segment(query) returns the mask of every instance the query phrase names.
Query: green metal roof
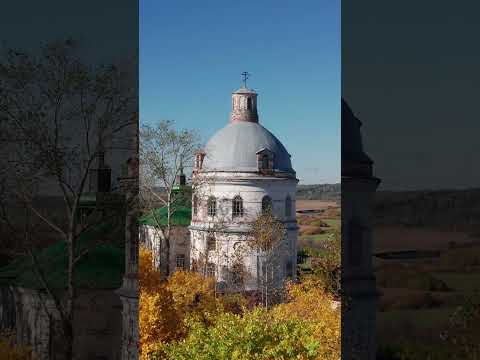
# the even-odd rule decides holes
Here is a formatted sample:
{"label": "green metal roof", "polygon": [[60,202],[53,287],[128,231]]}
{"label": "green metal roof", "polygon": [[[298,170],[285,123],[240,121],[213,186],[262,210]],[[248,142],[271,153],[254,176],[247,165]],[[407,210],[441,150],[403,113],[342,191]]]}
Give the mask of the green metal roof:
{"label": "green metal roof", "polygon": [[[139,223],[144,225],[155,226],[159,226],[167,225],[167,207],[162,207],[150,211],[139,219]],[[181,207],[177,207],[173,213],[171,220],[171,224],[175,226],[186,226],[190,225],[192,211],[191,207],[179,206]]]}
{"label": "green metal roof", "polygon": [[[75,274],[74,281],[79,288],[114,289],[121,286],[124,269],[124,246],[122,241],[108,242],[98,242],[104,233],[116,231],[111,224],[101,224],[86,231],[79,237],[77,252],[83,251],[86,247],[91,247],[88,253],[82,257],[75,267]],[[63,240],[35,253],[49,286],[53,289],[65,289],[67,282],[67,268],[68,260],[66,244]],[[15,260],[6,266],[0,268],[0,284],[17,286],[38,289],[43,288],[30,257],[26,256]],[[118,231],[123,231],[122,227],[118,227]],[[122,239],[120,232],[117,238]]]}
{"label": "green metal roof", "polygon": [[85,193],[81,195],[79,200],[80,206],[94,206],[96,203],[96,193]]}

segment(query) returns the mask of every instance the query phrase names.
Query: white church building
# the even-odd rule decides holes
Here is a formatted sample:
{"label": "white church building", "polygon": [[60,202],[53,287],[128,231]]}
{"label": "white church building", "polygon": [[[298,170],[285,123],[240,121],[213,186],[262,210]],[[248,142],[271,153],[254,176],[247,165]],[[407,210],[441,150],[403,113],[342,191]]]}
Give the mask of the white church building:
{"label": "white church building", "polygon": [[[295,199],[298,180],[291,162],[291,156],[279,140],[269,131],[260,124],[257,108],[257,94],[254,90],[246,88],[245,81],[243,86],[232,94],[231,112],[229,122],[211,137],[202,151],[198,152],[192,177],[193,188],[192,209],[192,218],[190,228],[190,263],[193,270],[202,271],[215,278],[220,287],[232,285],[247,290],[257,290],[262,286],[261,282],[268,281],[279,287],[287,277],[296,278],[296,273],[298,228],[296,220]],[[277,245],[272,253],[265,254],[248,246],[249,225],[259,214],[269,209],[283,224],[287,233],[284,240]]]}

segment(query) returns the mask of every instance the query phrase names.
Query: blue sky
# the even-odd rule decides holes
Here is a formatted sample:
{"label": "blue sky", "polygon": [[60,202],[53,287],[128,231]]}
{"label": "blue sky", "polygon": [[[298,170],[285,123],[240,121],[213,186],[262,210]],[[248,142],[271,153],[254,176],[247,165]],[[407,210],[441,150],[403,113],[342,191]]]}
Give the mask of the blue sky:
{"label": "blue sky", "polygon": [[292,156],[293,165],[302,184],[340,182],[340,0],[274,1],[270,0],[237,2],[213,0],[201,1],[165,1],[141,0],[140,8],[140,121],[144,123],[167,119],[174,121],[177,127],[197,129],[205,141],[228,122],[231,92],[241,85],[241,72],[247,71],[252,74],[247,85],[259,92],[258,101],[260,123],[277,136]]}

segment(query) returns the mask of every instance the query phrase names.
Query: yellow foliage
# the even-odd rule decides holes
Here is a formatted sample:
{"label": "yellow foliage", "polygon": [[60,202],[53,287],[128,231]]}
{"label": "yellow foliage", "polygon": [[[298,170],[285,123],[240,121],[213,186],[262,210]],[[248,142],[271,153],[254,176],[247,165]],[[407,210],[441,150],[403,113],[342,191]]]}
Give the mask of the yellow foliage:
{"label": "yellow foliage", "polygon": [[306,279],[304,283],[300,284],[290,284],[288,287],[289,302],[277,305],[271,310],[273,317],[280,320],[296,319],[306,321],[313,325],[313,333],[320,345],[318,359],[327,360],[337,360],[340,358],[341,328],[340,306],[335,305],[333,296],[326,291],[314,279]]}
{"label": "yellow foliage", "polygon": [[149,354],[157,350],[160,344],[178,338],[181,331],[181,321],[177,313],[173,311],[174,305],[172,295],[166,286],[166,282],[162,278],[161,273],[153,267],[152,256],[150,251],[140,246],[139,254],[139,333],[141,360],[145,360],[149,359]]}
{"label": "yellow foliage", "polygon": [[240,305],[240,301],[228,296],[223,303],[215,294],[215,284],[213,279],[204,277],[196,272],[177,271],[167,279],[162,278],[161,273],[153,268],[152,256],[151,252],[144,248],[140,248],[139,259],[139,281],[140,287],[139,310],[139,323],[141,360],[146,360],[151,352],[159,353],[164,344],[173,340],[179,340],[187,336],[187,323],[194,321],[200,321],[206,324],[210,324],[210,319],[226,309],[238,308],[242,305],[235,306],[235,300]]}
{"label": "yellow foliage", "polygon": [[15,344],[12,334],[2,334],[0,337],[0,355],[1,359],[10,360],[27,360],[31,359],[31,351],[26,347],[19,345]]}
{"label": "yellow foliage", "polygon": [[160,286],[155,293],[140,292],[139,320],[140,330],[140,340],[142,344],[154,341],[169,341],[175,339],[179,331],[178,323],[180,319],[175,311],[171,311],[174,306],[171,294],[164,286]]}
{"label": "yellow foliage", "polygon": [[206,315],[212,315],[217,312],[218,306],[218,302],[215,296],[215,284],[213,278],[206,278],[199,273],[182,271],[176,271],[168,280],[167,287],[173,298],[175,311],[184,319],[189,318],[206,321]]}
{"label": "yellow foliage", "polygon": [[162,277],[160,272],[154,268],[153,264],[153,260],[152,253],[147,249],[141,246],[139,250],[139,268],[138,272],[140,292],[154,292],[159,287],[162,282]]}
{"label": "yellow foliage", "polygon": [[[140,360],[145,360],[153,358],[148,354],[155,354],[155,359],[166,358],[164,350],[169,348],[167,344],[182,343],[183,339],[188,337],[192,327],[209,329],[216,326],[216,321],[227,313],[241,314],[241,318],[250,316],[251,311],[247,310],[245,298],[238,294],[216,296],[214,280],[194,272],[178,271],[173,274],[167,279],[162,279],[158,271],[153,269],[151,253],[144,249],[140,249],[140,307],[139,322],[141,353]],[[338,360],[340,356],[340,307],[334,307],[334,296],[327,291],[321,279],[307,278],[300,284],[292,284],[288,286],[289,302],[275,306],[268,312],[274,322],[280,324],[288,324],[290,320],[303,322],[308,325],[308,331],[314,336],[314,341],[321,345],[315,350],[319,360]]]}

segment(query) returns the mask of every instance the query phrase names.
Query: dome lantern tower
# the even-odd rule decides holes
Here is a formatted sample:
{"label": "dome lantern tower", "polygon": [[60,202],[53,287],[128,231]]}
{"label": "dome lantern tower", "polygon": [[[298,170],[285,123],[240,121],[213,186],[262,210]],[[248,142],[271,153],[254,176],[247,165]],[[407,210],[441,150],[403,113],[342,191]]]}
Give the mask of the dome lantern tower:
{"label": "dome lantern tower", "polygon": [[232,110],[230,116],[230,122],[242,121],[249,122],[258,123],[257,100],[257,94],[253,89],[248,89],[246,85],[246,81],[250,74],[246,72],[242,72],[243,79],[243,83],[241,87],[236,91],[232,95]]}

